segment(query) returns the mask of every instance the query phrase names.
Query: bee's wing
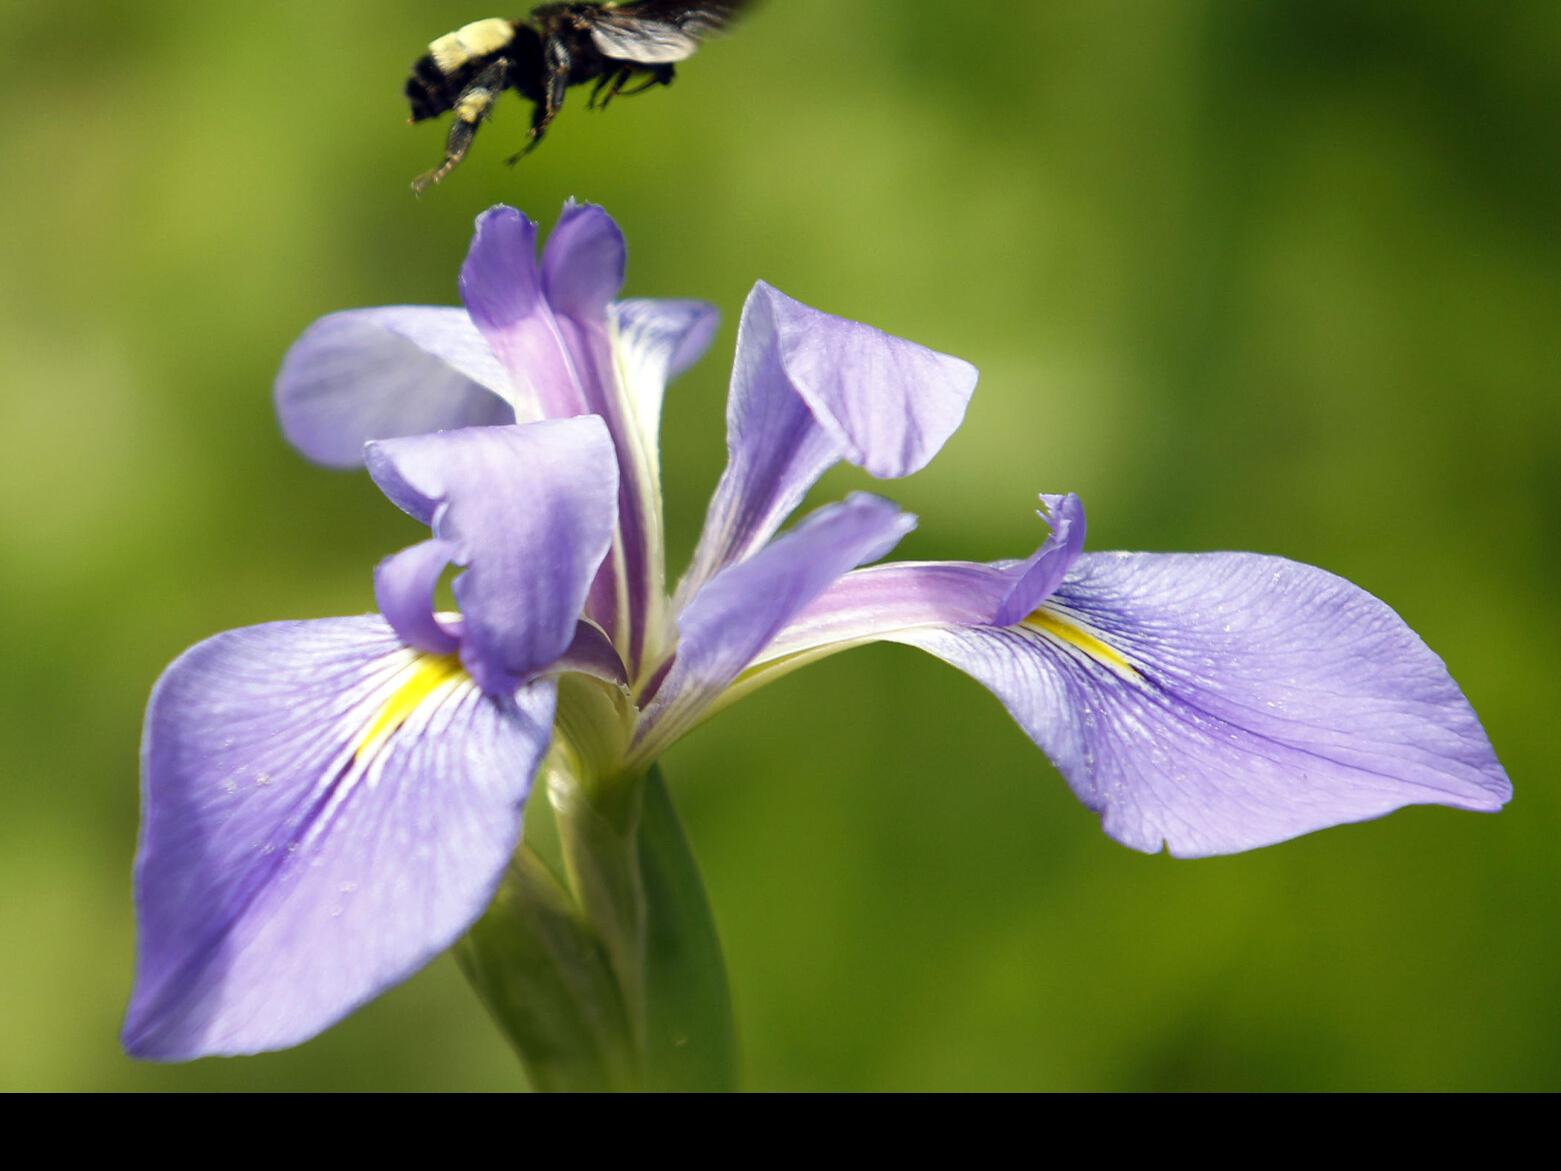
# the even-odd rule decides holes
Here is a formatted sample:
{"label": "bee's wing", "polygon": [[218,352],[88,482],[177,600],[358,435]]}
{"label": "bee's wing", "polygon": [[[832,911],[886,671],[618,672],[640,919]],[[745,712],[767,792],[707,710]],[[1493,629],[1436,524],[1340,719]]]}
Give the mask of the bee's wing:
{"label": "bee's wing", "polygon": [[634,4],[607,5],[591,10],[586,18],[595,47],[607,57],[644,64],[668,64],[686,59],[695,52],[701,39],[723,29],[742,4],[742,0],[642,0]]}

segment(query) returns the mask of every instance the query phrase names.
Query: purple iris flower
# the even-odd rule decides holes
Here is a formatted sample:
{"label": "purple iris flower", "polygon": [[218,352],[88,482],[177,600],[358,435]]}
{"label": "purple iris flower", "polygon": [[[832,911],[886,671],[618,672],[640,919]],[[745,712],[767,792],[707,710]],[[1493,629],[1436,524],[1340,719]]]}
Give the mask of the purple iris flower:
{"label": "purple iris flower", "polygon": [[[484,911],[519,840],[521,807],[544,756],[607,778],[643,773],[672,741],[730,702],[809,661],[877,639],[919,646],[988,686],[1119,842],[1185,857],[1233,852],[1424,802],[1489,812],[1507,801],[1511,788],[1474,713],[1440,661],[1386,605],[1331,573],[1255,554],[1084,554],[1084,509],[1075,495],[1041,497],[1050,535],[1022,562],[876,564],[915,523],[886,500],[858,493],[779,531],[819,476],[842,459],[886,479],[924,467],[959,425],[977,378],[968,363],[803,306],[761,282],[743,308],[728,409],[729,456],[692,563],[674,592],[665,588],[657,438],[663,388],[708,346],[716,317],[706,305],[681,301],[619,300],[626,252],[618,226],[598,207],[567,205],[538,262],[535,225],[508,207],[482,215],[460,279],[465,309],[402,307],[343,312],[317,321],[288,353],[276,388],[283,431],[304,454],[329,465],[365,465],[385,494],[433,534],[378,566],[375,616],[271,624],[230,632],[196,646],[169,667],[151,697],[143,746],[144,817],[136,873],[140,952],[124,1043],[133,1054],[162,1060],[280,1048],[311,1037],[449,947]],[[560,706],[559,678],[575,674],[600,700],[586,717]],[[452,564],[458,613],[435,610],[435,585]]]}

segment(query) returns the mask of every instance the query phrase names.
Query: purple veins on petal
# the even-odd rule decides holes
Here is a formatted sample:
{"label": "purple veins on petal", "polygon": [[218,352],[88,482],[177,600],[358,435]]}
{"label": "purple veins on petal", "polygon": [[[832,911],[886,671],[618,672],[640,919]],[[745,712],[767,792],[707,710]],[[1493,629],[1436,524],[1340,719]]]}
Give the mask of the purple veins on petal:
{"label": "purple veins on petal", "polygon": [[135,985],[123,1035],[132,1055],[164,1061],[277,1049],[306,1040],[425,964],[462,934],[489,902],[519,835],[519,809],[550,738],[555,687],[543,680],[502,698],[484,695],[451,658],[408,651],[384,621],[371,617],[274,624],[227,632],[197,646],[173,663],[154,690],[143,738],[143,821],[135,874],[138,938]]}
{"label": "purple veins on petal", "polygon": [[1239,851],[1419,803],[1492,811],[1509,799],[1511,787],[1474,712],[1436,655],[1385,604],[1341,578],[1295,562],[1251,554],[1082,554],[1083,508],[1069,496],[1046,497],[1054,532],[1030,560],[1013,564],[925,563],[875,566],[846,574],[797,614],[757,656],[739,690],[750,689],[819,657],[872,640],[896,641],[931,652],[989,687],[1116,839],[1139,849],[1191,856]]}
{"label": "purple veins on petal", "polygon": [[931,460],[960,425],[977,380],[977,371],[969,363],[859,323],[821,313],[760,281],[753,294],[767,304],[785,374],[793,391],[806,402],[819,425],[834,435],[843,457],[879,478],[898,478],[917,472]]}
{"label": "purple veins on petal", "polygon": [[932,626],[894,632],[889,638],[925,649],[983,682],[1057,766],[1084,804],[1100,813],[1108,834],[1137,849],[1191,856],[1236,852],[1325,827],[1372,818],[1410,804],[1441,804],[1469,810],[1495,810],[1510,797],[1510,785],[1474,713],[1441,662],[1389,607],[1341,578],[1297,563],[1251,554],[1086,554],[1053,597],[1026,621],[1008,628]]}
{"label": "purple veins on petal", "polygon": [[[659,419],[661,398],[665,385],[691,367],[707,350],[719,321],[718,311],[708,303],[692,300],[660,299],[627,299],[610,307],[615,339],[615,348],[621,355],[632,385],[627,388],[637,416],[653,421]],[[650,435],[653,441],[657,428],[650,427]]]}

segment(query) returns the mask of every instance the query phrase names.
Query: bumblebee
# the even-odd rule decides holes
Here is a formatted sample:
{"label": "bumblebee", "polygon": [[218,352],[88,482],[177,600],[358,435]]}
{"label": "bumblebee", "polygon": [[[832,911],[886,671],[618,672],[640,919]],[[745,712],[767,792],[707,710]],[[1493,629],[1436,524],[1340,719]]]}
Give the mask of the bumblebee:
{"label": "bumblebee", "polygon": [[633,3],[555,3],[538,6],[525,20],[488,19],[476,21],[435,40],[414,66],[405,87],[413,124],[454,111],[442,164],[412,182],[417,194],[443,179],[466,156],[479,126],[506,88],[534,104],[528,143],[507,162],[514,164],[538,145],[561,108],[568,87],[595,81],[588,107],[602,110],[618,95],[628,96],[674,80],[676,64],[692,55],[703,38],[724,28],[745,0],[639,0]]}

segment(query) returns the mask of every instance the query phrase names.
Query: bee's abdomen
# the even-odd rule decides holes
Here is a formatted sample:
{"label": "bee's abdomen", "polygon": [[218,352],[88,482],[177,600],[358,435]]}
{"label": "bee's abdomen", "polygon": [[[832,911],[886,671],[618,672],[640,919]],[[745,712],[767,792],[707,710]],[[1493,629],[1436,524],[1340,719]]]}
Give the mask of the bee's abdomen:
{"label": "bee's abdomen", "polygon": [[410,104],[412,121],[416,122],[435,117],[451,108],[460,88],[459,80],[439,70],[431,54],[422,57],[416,62],[404,88],[405,94]]}
{"label": "bee's abdomen", "polygon": [[432,42],[427,53],[416,62],[404,90],[410,104],[413,122],[437,116],[451,108],[464,86],[489,62],[504,52],[515,38],[517,28],[513,22],[496,18],[490,18],[471,23]]}

